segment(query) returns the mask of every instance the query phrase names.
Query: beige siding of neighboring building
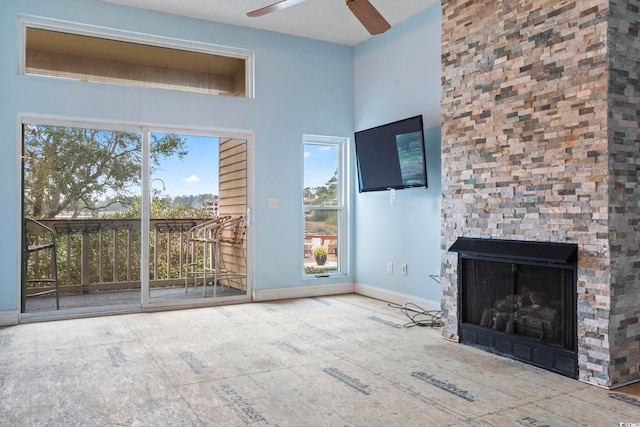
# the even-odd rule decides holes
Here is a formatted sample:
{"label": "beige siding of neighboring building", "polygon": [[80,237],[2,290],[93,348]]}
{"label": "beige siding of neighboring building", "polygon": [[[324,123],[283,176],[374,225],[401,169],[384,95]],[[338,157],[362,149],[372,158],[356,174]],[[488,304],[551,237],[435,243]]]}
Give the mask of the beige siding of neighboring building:
{"label": "beige siding of neighboring building", "polygon": [[[219,182],[219,216],[230,215],[234,218],[246,215],[247,205],[247,149],[245,140],[229,139],[220,141],[220,150],[219,157],[220,161]],[[221,250],[222,258],[226,266],[234,266],[236,257],[240,261],[238,273],[246,274],[246,238],[244,238],[241,245],[234,247],[229,244],[221,244]],[[224,284],[234,287],[246,289],[246,279],[233,279]]]}

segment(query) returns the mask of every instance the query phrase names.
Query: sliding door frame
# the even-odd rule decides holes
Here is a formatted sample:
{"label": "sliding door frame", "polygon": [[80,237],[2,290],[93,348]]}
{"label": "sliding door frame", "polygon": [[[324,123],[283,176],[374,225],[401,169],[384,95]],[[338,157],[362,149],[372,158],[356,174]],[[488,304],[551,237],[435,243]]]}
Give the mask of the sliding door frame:
{"label": "sliding door frame", "polygon": [[231,139],[244,140],[246,145],[247,165],[246,171],[247,177],[247,199],[246,206],[247,224],[246,245],[247,265],[246,290],[244,295],[220,297],[214,299],[208,298],[193,299],[181,301],[152,301],[150,297],[150,246],[146,243],[141,249],[141,274],[147,279],[142,281],[142,308],[173,308],[196,307],[235,303],[252,302],[253,286],[253,230],[251,216],[253,201],[253,171],[254,167],[253,158],[253,132],[207,128],[152,126],[142,126],[142,151],[143,155],[142,172],[142,201],[143,205],[142,218],[142,242],[150,242],[150,210],[151,172],[149,163],[150,153],[150,133],[172,133],[182,135],[211,137],[223,139]]}
{"label": "sliding door frame", "polygon": [[[16,194],[20,202],[16,204],[17,215],[16,228],[19,232],[15,244],[17,257],[16,270],[16,303],[19,321],[46,320],[83,317],[116,313],[138,312],[211,306],[252,301],[254,278],[254,234],[251,214],[254,203],[254,132],[249,130],[240,130],[224,128],[191,126],[187,127],[175,126],[170,127],[149,123],[145,124],[112,120],[86,119],[74,117],[66,117],[25,113],[18,115],[16,133],[17,161],[18,165],[17,170],[20,174]],[[142,137],[142,158],[141,195],[142,205],[141,220],[142,242],[149,242],[150,230],[150,176],[149,157],[150,151],[149,138],[150,132],[160,132],[235,139],[246,141],[247,219],[246,239],[247,273],[245,294],[232,297],[195,299],[180,301],[150,301],[150,273],[149,269],[150,249],[149,244],[141,244],[141,297],[139,305],[96,307],[51,312],[33,313],[22,313],[20,309],[22,294],[22,234],[24,185],[22,164],[23,148],[23,126],[26,124],[89,128],[140,133]]]}

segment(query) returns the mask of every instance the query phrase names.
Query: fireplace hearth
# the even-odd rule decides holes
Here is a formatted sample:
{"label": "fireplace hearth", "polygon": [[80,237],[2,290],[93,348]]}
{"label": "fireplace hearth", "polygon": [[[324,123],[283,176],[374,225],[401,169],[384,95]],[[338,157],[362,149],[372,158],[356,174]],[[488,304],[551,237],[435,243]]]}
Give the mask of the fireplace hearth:
{"label": "fireplace hearth", "polygon": [[460,341],[573,378],[578,378],[577,349],[577,245],[565,244],[484,239],[459,238],[449,250],[458,253]]}

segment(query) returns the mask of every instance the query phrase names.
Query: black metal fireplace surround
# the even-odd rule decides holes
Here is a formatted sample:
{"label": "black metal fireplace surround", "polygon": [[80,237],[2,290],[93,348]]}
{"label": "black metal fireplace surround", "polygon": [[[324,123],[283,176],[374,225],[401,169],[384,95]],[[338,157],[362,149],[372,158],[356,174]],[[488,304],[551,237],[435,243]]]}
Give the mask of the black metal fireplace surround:
{"label": "black metal fireplace surround", "polygon": [[569,244],[473,238],[459,238],[448,250],[458,253],[458,285],[460,336],[462,342],[573,378],[578,378],[577,350],[577,245]]}

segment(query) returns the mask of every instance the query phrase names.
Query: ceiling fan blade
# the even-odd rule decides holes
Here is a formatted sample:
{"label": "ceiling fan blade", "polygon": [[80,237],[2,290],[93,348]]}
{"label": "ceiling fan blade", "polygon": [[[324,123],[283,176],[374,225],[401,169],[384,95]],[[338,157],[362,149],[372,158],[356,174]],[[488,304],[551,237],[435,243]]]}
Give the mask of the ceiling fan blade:
{"label": "ceiling fan blade", "polygon": [[247,16],[252,17],[257,17],[265,15],[269,13],[284,9],[288,7],[292,6],[307,0],[282,0],[272,4],[255,10],[247,13]]}
{"label": "ceiling fan blade", "polygon": [[368,31],[372,35],[381,34],[391,28],[390,24],[386,20],[368,0],[346,0],[346,3],[350,10]]}

